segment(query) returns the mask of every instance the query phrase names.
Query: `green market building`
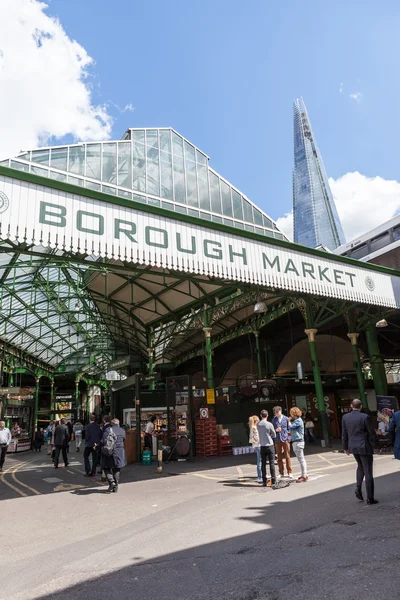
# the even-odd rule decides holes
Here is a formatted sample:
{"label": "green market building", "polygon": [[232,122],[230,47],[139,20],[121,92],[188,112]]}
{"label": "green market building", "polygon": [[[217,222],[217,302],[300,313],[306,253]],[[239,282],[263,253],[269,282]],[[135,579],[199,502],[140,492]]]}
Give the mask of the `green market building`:
{"label": "green market building", "polygon": [[[119,142],[85,143],[27,151],[0,163],[0,335],[3,387],[1,406],[3,417],[13,395],[23,404],[22,389],[33,389],[31,412],[32,422],[44,423],[57,413],[64,398],[74,417],[105,408],[110,390],[109,369],[119,362],[128,378],[124,400],[117,399],[125,384],[122,380],[111,386],[117,392],[111,407],[121,418],[123,408],[134,407],[134,391],[128,389],[129,376],[142,372],[142,391],[150,397],[150,405],[166,402],[165,378],[191,375],[190,388],[223,388],[219,400],[222,423],[230,423],[235,409],[232,391],[244,377],[254,396],[267,387],[264,400],[277,402],[306,395],[314,398],[323,440],[328,441],[327,388],[335,395],[346,383],[368,408],[367,394],[373,387],[377,395],[388,395],[386,371],[398,363],[399,341],[400,273],[391,270],[290,243],[266,214],[209,166],[208,157],[172,129],[129,129]],[[385,319],[391,324],[382,335],[375,324]],[[241,419],[251,409],[241,397]],[[162,374],[156,383],[154,373]]]}

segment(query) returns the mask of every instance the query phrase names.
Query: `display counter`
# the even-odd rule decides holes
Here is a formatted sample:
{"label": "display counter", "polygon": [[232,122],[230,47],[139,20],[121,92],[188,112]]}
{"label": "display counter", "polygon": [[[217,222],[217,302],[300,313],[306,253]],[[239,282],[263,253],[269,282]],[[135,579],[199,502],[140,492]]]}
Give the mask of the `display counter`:
{"label": "display counter", "polygon": [[12,438],[7,451],[9,453],[15,453],[20,452],[27,451],[31,449],[31,442],[30,438]]}

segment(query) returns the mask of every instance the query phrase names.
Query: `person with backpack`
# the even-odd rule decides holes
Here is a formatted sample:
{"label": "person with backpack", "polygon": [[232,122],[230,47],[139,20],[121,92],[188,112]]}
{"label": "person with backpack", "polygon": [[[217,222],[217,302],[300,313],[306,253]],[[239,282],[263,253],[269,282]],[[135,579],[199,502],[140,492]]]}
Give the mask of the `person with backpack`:
{"label": "person with backpack", "polygon": [[120,427],[120,423],[118,419],[113,419],[110,424],[110,418],[105,416],[104,421],[103,434],[101,444],[101,468],[104,470],[109,486],[106,493],[114,493],[118,492],[120,477],[120,472],[122,468],[126,466],[126,457],[124,445],[126,436],[125,430]]}

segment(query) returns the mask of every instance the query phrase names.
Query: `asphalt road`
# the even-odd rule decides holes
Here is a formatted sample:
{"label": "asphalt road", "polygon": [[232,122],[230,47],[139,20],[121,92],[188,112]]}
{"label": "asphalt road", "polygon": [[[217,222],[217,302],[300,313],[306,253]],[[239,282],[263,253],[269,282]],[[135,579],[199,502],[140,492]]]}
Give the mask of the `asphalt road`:
{"label": "asphalt road", "polygon": [[386,597],[399,598],[400,547],[399,518],[400,496],[400,463],[389,456],[375,457],[376,494],[381,504],[372,507],[355,500],[354,493],[354,460],[342,454],[318,452],[308,457],[310,481],[278,490],[260,488],[254,480],[254,457],[236,457],[166,465],[162,476],[157,475],[154,467],[130,466],[123,471],[123,483],[118,494],[107,495],[100,481],[83,479],[79,455],[72,454],[70,467],[54,470],[45,454],[25,454],[9,456],[0,480],[0,501],[2,537],[1,570],[2,580],[0,598],[18,600],[49,599],[54,600],[87,599],[94,600],[160,597],[164,600],[196,599],[273,600],[293,599],[366,600]]}

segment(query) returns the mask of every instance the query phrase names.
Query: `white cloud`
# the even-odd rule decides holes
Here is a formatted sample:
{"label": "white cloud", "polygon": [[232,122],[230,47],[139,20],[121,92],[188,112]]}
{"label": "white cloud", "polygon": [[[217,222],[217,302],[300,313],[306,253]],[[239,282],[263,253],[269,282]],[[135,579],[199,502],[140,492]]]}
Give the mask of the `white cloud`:
{"label": "white cloud", "polygon": [[340,82],[340,84],[339,93],[343,93],[344,91],[344,82]]}
{"label": "white cloud", "polygon": [[[386,180],[380,177],[368,177],[358,172],[350,172],[335,180],[330,177],[329,182],[343,227],[347,242],[351,241],[360,235],[364,234],[393,217],[400,211],[400,182],[393,180]],[[293,213],[289,212],[277,220],[277,226],[287,235],[289,239],[293,239]]]}
{"label": "white cloud", "polygon": [[293,239],[293,213],[292,211],[288,213],[287,213],[282,217],[278,218],[276,222],[277,227],[287,236],[290,241],[294,240]]}
{"label": "white cloud", "polygon": [[363,98],[363,94],[360,92],[354,92],[349,95],[350,98],[358,103],[362,103],[361,102]]}
{"label": "white cloud", "polygon": [[76,140],[96,140],[110,138],[112,121],[105,107],[93,104],[87,70],[94,62],[81,45],[67,36],[59,21],[46,15],[46,5],[38,0],[0,0],[0,158],[13,155],[24,149],[46,144],[52,139],[71,134]]}

